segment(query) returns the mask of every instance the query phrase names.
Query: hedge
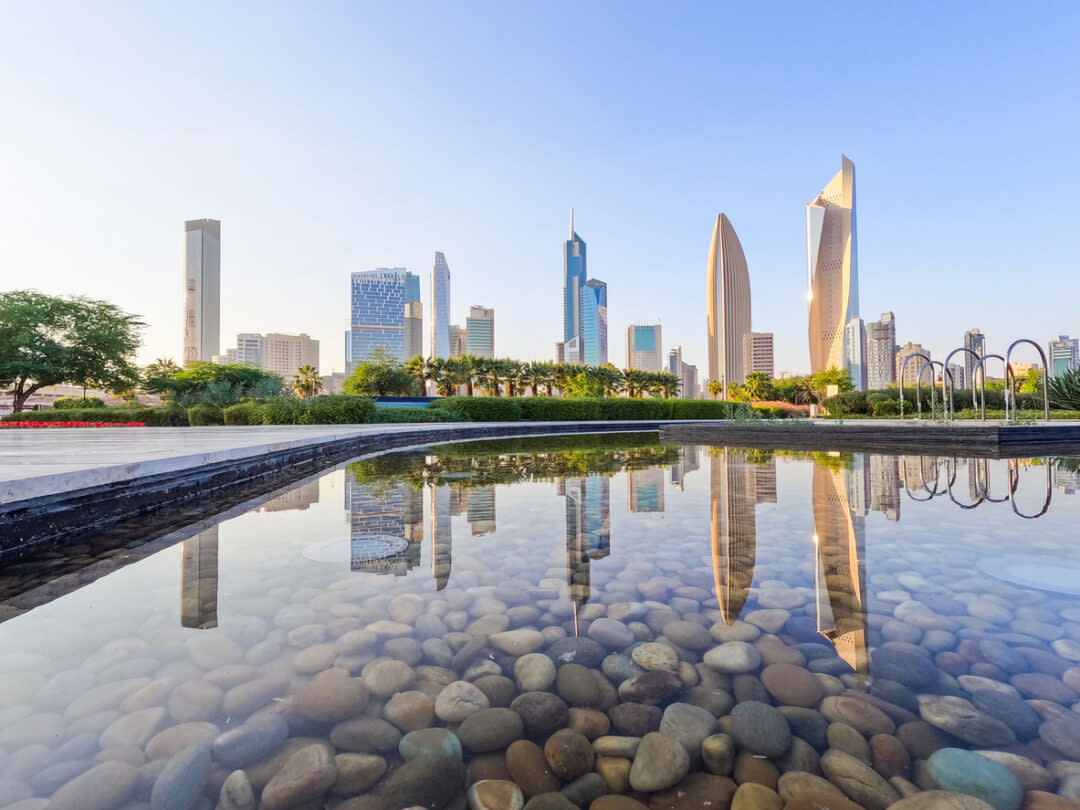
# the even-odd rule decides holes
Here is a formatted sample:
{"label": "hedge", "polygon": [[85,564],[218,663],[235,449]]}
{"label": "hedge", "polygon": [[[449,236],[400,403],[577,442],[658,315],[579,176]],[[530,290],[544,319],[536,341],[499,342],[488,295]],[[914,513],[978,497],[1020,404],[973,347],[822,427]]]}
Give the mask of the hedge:
{"label": "hedge", "polygon": [[518,399],[501,397],[447,397],[431,403],[426,407],[447,411],[460,420],[482,422],[520,421],[524,415]]}
{"label": "hedge", "polygon": [[63,410],[99,408],[105,407],[105,402],[100,398],[91,396],[83,397],[64,396],[60,397],[53,401],[52,405],[53,409]]}
{"label": "hedge", "polygon": [[[833,416],[876,415],[892,415],[890,406],[881,406],[880,403],[893,402],[898,412],[899,404],[899,390],[894,388],[868,391],[848,391],[826,399],[822,403],[824,409]],[[971,389],[955,389],[952,399],[956,411],[974,408]],[[1042,409],[1042,394],[1016,394],[1016,401],[1021,409]],[[1000,410],[1004,408],[1004,392],[987,390],[986,395],[986,405],[988,409]],[[915,391],[913,386],[906,386],[904,390],[905,403],[904,412],[915,411]],[[929,410],[931,399],[931,389],[926,385],[919,390],[924,409]],[[940,406],[943,394],[940,388],[933,393],[935,403]]]}
{"label": "hedge", "polygon": [[444,409],[430,409],[426,407],[403,407],[377,407],[373,422],[385,424],[390,423],[423,423],[454,422],[461,421],[453,413]]}
{"label": "hedge", "polygon": [[224,410],[224,423],[231,425],[251,425],[264,424],[277,425],[300,424],[362,424],[380,421],[374,401],[369,397],[342,395],[324,395],[303,399],[297,399],[282,397],[270,399],[262,403],[251,402],[238,404]]}
{"label": "hedge", "polygon": [[429,404],[428,408],[446,410],[463,419],[470,421],[516,421],[523,419],[534,421],[606,421],[629,420],[708,419],[730,419],[780,416],[779,408],[761,412],[747,404],[708,400],[607,397],[603,398],[565,398],[540,396],[515,398],[491,397],[448,397]]}
{"label": "hedge", "polygon": [[222,409],[215,405],[207,403],[199,403],[187,409],[188,423],[192,426],[224,425],[224,421]]}
{"label": "hedge", "polygon": [[262,404],[255,402],[244,402],[223,409],[223,420],[225,425],[259,425],[263,424]]}
{"label": "hedge", "polygon": [[152,407],[110,407],[86,409],[73,409],[25,411],[0,417],[5,421],[24,421],[32,416],[34,421],[76,421],[116,423],[141,422],[148,426],[183,426],[189,424],[186,410],[176,406],[169,405]]}

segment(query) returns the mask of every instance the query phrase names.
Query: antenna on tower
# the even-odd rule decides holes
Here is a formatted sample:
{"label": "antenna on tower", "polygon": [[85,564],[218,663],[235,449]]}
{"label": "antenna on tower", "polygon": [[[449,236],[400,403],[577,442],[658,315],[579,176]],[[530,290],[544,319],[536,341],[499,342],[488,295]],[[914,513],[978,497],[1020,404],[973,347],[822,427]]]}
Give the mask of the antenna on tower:
{"label": "antenna on tower", "polygon": [[574,238],[574,210],[571,206],[570,213],[570,240],[572,241]]}

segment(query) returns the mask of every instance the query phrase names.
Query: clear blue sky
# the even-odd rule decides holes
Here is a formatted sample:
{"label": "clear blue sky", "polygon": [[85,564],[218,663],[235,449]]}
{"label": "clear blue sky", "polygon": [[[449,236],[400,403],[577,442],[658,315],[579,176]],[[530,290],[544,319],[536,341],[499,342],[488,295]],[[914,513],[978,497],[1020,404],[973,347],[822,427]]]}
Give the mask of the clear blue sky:
{"label": "clear blue sky", "polygon": [[681,342],[687,362],[705,363],[705,269],[714,218],[726,211],[740,236],[751,269],[754,329],[775,332],[777,370],[807,370],[804,207],[850,155],[857,167],[861,315],[871,321],[887,308],[896,312],[899,341],[916,340],[943,354],[977,325],[998,352],[1011,337],[1080,333],[1080,5],[1073,3],[685,3],[188,3],[178,5],[70,2],[5,4],[0,38],[0,286],[105,297],[148,321],[143,358],[179,356],[183,219],[222,219],[222,350],[238,331],[307,332],[322,341],[322,370],[342,369],[348,272],[399,264],[424,274],[425,299],[434,250],[444,250],[453,274],[453,320],[462,322],[468,304],[495,306],[498,354],[549,360],[561,328],[562,248],[570,205],[589,248],[589,274],[609,282],[611,358],[622,365],[626,324],[660,320],[665,348]]}

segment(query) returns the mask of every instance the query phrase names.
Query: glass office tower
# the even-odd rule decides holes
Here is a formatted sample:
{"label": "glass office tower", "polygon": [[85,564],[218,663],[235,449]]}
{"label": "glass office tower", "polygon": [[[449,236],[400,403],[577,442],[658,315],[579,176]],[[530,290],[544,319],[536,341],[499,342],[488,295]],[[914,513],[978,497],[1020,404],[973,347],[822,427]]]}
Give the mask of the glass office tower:
{"label": "glass office tower", "polygon": [[580,335],[582,330],[581,311],[581,295],[587,279],[587,266],[586,243],[574,232],[573,219],[573,210],[571,208],[570,237],[564,244],[564,341],[569,341]]}
{"label": "glass office tower", "polygon": [[451,358],[450,305],[450,272],[444,254],[436,251],[431,278],[431,296],[430,305],[431,309],[430,358]]}
{"label": "glass office tower", "polygon": [[221,234],[220,221],[211,219],[185,221],[185,259],[183,335],[182,360],[184,364],[197,361],[212,362],[214,355],[220,354],[220,244]]}
{"label": "glass office tower", "polygon": [[597,279],[587,280],[581,292],[581,312],[583,347],[583,363],[593,366],[605,365],[608,361],[608,343],[607,284]]}
{"label": "glass office tower", "polygon": [[372,271],[354,272],[351,276],[351,298],[350,302],[351,322],[347,345],[347,364],[350,370],[357,364],[368,358],[375,349],[382,348],[396,359],[404,360],[404,347],[405,307],[408,272],[403,268],[378,268]]}

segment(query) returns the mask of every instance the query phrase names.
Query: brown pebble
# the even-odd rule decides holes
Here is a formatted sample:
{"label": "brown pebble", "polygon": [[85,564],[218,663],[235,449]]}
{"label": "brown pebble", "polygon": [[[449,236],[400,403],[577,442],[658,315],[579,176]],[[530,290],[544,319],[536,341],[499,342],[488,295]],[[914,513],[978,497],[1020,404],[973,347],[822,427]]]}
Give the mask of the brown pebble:
{"label": "brown pebble", "polygon": [[768,759],[744,749],[736,756],[733,775],[736,783],[740,785],[751,782],[764,785],[775,791],[777,789],[780,775],[777,767]]}
{"label": "brown pebble", "polygon": [[596,758],[595,769],[604,779],[610,793],[620,794],[626,792],[629,787],[629,775],[632,763],[630,759],[619,757],[609,757],[601,756]]}
{"label": "brown pebble", "polygon": [[779,795],[773,790],[763,785],[751,781],[740,786],[735,793],[730,806],[730,810],[782,810],[783,802]]}
{"label": "brown pebble", "polygon": [[595,709],[573,707],[569,709],[569,715],[568,728],[578,732],[590,740],[609,734],[611,722],[607,714]]}
{"label": "brown pebble", "polygon": [[512,779],[507,764],[505,751],[494,752],[476,755],[471,758],[468,765],[467,778],[469,785],[485,780],[496,780],[503,781]]}
{"label": "brown pebble", "polygon": [[892,735],[878,734],[870,738],[871,759],[874,769],[888,780],[897,775],[906,778],[910,772],[910,757],[906,749],[899,739]]}
{"label": "brown pebble", "polygon": [[628,796],[616,795],[606,795],[598,798],[590,804],[589,810],[650,810],[646,805]]}
{"label": "brown pebble", "polygon": [[702,808],[727,808],[736,790],[736,783],[730,778],[707,773],[697,772],[689,775],[673,787],[653,793],[649,799],[649,810],[702,810]]}
{"label": "brown pebble", "polygon": [[544,750],[534,743],[526,740],[517,740],[509,746],[506,752],[506,765],[512,780],[518,784],[527,797],[560,790],[561,782],[552,770],[545,756]]}
{"label": "brown pebble", "polygon": [[594,763],[594,753],[591,743],[584,735],[572,729],[563,729],[552,735],[544,745],[544,754],[553,773],[565,781],[571,781],[592,770]]}

